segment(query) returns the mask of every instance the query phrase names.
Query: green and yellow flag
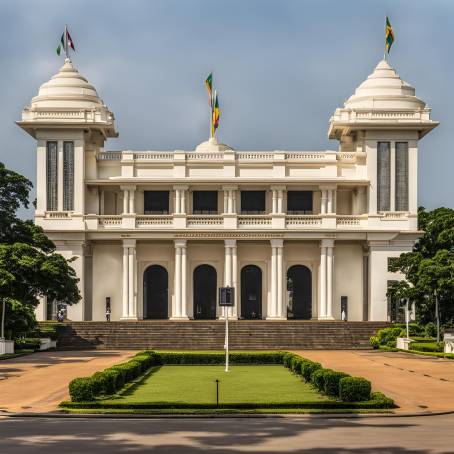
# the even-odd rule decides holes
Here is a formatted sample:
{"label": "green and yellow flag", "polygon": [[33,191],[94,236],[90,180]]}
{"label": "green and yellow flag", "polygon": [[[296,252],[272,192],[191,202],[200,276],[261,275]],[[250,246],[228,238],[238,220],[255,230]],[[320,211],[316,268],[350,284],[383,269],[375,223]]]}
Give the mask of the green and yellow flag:
{"label": "green and yellow flag", "polygon": [[213,82],[213,77],[212,73],[210,73],[207,78],[205,82],[209,96],[209,104],[212,108],[213,102],[212,90]]}
{"label": "green and yellow flag", "polygon": [[214,97],[213,107],[212,114],[212,136],[214,136],[216,130],[218,129],[219,125],[220,113],[218,97],[217,93],[215,90]]}
{"label": "green and yellow flag", "polygon": [[394,41],[394,35],[393,30],[388,17],[386,17],[385,36],[385,45],[386,51],[389,55],[390,49]]}

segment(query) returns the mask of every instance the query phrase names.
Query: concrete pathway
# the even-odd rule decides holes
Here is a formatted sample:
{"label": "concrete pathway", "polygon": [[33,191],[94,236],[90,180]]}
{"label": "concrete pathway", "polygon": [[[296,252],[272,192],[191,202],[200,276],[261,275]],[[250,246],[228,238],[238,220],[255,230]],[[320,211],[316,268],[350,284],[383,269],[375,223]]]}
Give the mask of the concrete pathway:
{"label": "concrete pathway", "polygon": [[57,453],[74,454],[120,453],[205,454],[265,453],[269,454],[298,453],[323,454],[384,454],[388,453],[405,454],[441,454],[454,453],[453,440],[454,414],[441,416],[333,418],[308,416],[276,418],[196,418],[190,419],[160,418],[151,419],[85,418],[59,419],[37,418],[0,418],[0,452],[6,454],[26,453],[41,454]]}
{"label": "concrete pathway", "polygon": [[396,412],[429,412],[454,411],[454,361],[402,353],[375,351],[348,351],[304,350],[296,352],[306,358],[320,362],[324,367],[346,372],[352,375],[365,377],[371,381],[374,389],[382,392],[394,399],[400,409]]}
{"label": "concrete pathway", "polygon": [[124,361],[135,353],[130,351],[85,351],[83,352],[42,352],[7,360],[0,361],[0,411],[17,412],[45,412],[55,410],[60,402],[68,398],[68,384],[74,378],[90,375],[97,371],[104,369],[114,364]]}

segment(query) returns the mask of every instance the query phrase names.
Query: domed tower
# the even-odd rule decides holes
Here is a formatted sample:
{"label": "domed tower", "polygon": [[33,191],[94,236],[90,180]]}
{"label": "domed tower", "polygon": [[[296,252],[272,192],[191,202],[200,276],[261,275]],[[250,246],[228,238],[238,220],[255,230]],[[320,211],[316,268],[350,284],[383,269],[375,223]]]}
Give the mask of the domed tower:
{"label": "domed tower", "polygon": [[412,220],[411,225],[416,231],[417,201],[417,157],[418,141],[439,124],[431,119],[431,109],[415,95],[415,89],[401,78],[386,60],[381,60],[370,76],[358,87],[353,95],[347,100],[342,108],[337,108],[330,120],[328,138],[340,140],[339,151],[364,153],[367,164],[367,178],[370,183],[368,194],[368,210],[370,219],[388,212],[406,212]]}
{"label": "domed tower", "polygon": [[[64,64],[56,75],[40,87],[38,95],[32,99],[30,106],[23,108],[22,119],[16,123],[37,140],[37,204],[35,214],[35,222],[43,227],[47,235],[55,242],[58,251],[68,258],[77,258],[71,265],[75,270],[79,279],[79,290],[84,297],[85,275],[90,276],[91,257],[86,243],[84,215],[86,211],[87,190],[84,180],[97,178],[96,154],[104,147],[105,139],[119,136],[115,129],[114,116],[100,98],[95,89],[74,67],[70,59],[66,58]],[[68,308],[68,318],[78,320],[90,319],[88,298],[84,298],[79,304]],[[38,315],[39,320],[45,318],[46,308],[41,304]]]}
{"label": "domed tower", "polygon": [[37,140],[37,207],[35,215],[37,224],[43,224],[45,218],[71,218],[71,222],[64,225],[70,229],[83,228],[84,200],[84,179],[96,177],[91,173],[96,172],[95,157],[97,151],[103,147],[106,139],[119,136],[115,129],[114,116],[99,97],[95,89],[74,67],[70,59],[66,58],[65,62],[58,73],[40,87],[38,95],[33,98],[29,107],[25,107],[22,113],[22,119],[16,123]]}

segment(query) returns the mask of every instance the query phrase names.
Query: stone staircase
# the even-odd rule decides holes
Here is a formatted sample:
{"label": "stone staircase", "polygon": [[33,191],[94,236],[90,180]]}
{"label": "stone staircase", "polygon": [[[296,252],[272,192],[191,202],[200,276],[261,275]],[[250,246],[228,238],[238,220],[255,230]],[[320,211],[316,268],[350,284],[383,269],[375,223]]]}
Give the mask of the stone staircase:
{"label": "stone staircase", "polygon": [[[192,321],[144,320],[143,321],[111,322],[67,322],[59,337],[58,348],[66,350],[95,349],[124,349],[139,350],[143,349],[222,350],[224,345],[225,322],[220,320],[208,321]],[[386,322],[301,321],[242,321],[229,321],[230,343],[231,350],[304,349],[362,349],[369,348],[369,338],[379,329],[390,325]]]}

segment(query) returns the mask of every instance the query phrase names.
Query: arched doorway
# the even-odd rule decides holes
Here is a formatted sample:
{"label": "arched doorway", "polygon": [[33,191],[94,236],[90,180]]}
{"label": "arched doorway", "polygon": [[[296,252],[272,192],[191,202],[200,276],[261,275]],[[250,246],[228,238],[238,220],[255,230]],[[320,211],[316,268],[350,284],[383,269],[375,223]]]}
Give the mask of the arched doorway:
{"label": "arched doorway", "polygon": [[193,293],[194,315],[194,319],[216,319],[216,306],[217,284],[217,276],[216,269],[209,265],[200,265],[194,269],[193,276]]}
{"label": "arched doorway", "polygon": [[241,317],[244,319],[262,319],[262,271],[258,266],[252,265],[247,265],[241,269]]}
{"label": "arched doorway", "polygon": [[300,265],[294,265],[287,270],[287,286],[288,296],[287,317],[290,319],[304,319],[309,320],[312,316],[312,273],[306,266]]}
{"label": "arched doorway", "polygon": [[143,319],[168,319],[168,274],[166,269],[159,265],[151,265],[144,271],[143,280],[143,300],[144,302]]}

